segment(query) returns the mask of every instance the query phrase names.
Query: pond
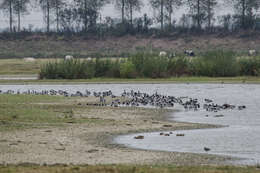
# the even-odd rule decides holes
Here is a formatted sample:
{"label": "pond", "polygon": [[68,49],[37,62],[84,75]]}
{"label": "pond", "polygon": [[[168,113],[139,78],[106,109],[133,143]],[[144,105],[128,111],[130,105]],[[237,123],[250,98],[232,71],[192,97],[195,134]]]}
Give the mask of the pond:
{"label": "pond", "polygon": [[[121,94],[124,90],[128,91],[132,90],[144,92],[152,94],[156,92],[161,94],[179,97],[183,97],[187,96],[193,98],[197,98],[201,103],[206,99],[212,99],[214,103],[221,104],[227,103],[237,105],[235,106],[244,105],[248,108],[242,110],[228,110],[216,112],[206,112],[203,108],[196,111],[186,111],[180,106],[175,107],[181,111],[172,115],[170,119],[176,121],[202,123],[224,125],[224,128],[213,129],[187,130],[175,132],[168,137],[159,135],[160,132],[138,134],[134,134],[119,136],[115,138],[115,142],[130,147],[142,149],[157,150],[176,152],[205,153],[232,156],[246,159],[238,163],[245,164],[255,164],[260,163],[260,90],[260,85],[252,84],[83,84],[79,85],[0,85],[0,90],[19,90],[20,92],[30,90],[35,90],[37,91],[55,89],[53,90],[63,90],[74,93],[78,91],[84,92],[85,90],[94,91],[105,91],[110,90],[116,95]],[[137,140],[133,137],[137,135],[142,135],[146,137],[142,140]],[[181,133],[186,136],[177,137],[175,133]],[[205,147],[210,149],[210,151],[205,151]]]}

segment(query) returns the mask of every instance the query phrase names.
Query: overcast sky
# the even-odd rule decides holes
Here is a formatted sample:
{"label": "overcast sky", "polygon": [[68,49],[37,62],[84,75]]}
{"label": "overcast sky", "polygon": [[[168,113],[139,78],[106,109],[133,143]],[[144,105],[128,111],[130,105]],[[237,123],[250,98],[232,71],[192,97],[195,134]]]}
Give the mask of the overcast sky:
{"label": "overcast sky", "polygon": [[[22,27],[24,27],[28,28],[29,24],[33,25],[34,27],[32,28],[43,28],[44,26],[43,17],[42,13],[40,9],[34,9],[30,14],[23,17],[21,23],[22,21]],[[104,7],[101,11],[102,17],[104,17],[109,16],[114,18],[118,17],[119,19],[120,15],[120,12],[116,10],[115,9],[112,3]],[[219,0],[219,4],[216,11],[216,14],[219,15],[227,14],[232,12],[223,2],[223,0]],[[140,12],[135,15],[135,17],[139,16],[143,16],[146,12],[149,16],[153,16],[153,11],[149,5],[148,2],[150,0],[143,0],[144,4],[145,2],[145,6]],[[9,17],[1,12],[0,17],[0,29],[7,28],[9,25],[8,21]],[[187,13],[188,11],[187,7],[183,7],[183,8],[176,10],[174,14],[174,20],[178,20],[182,14]],[[2,0],[0,0],[1,3]]]}

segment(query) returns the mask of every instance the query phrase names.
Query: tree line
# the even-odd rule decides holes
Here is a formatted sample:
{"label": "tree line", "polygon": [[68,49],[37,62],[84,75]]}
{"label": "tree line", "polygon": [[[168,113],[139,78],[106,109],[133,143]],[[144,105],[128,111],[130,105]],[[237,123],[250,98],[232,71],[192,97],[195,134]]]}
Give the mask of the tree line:
{"label": "tree line", "polygon": [[[231,31],[242,29],[255,29],[260,28],[260,18],[258,18],[257,12],[260,6],[260,0],[224,0],[225,6],[227,6],[234,10],[233,14],[218,16],[215,13],[218,8],[219,2],[218,0],[148,0],[149,4],[152,8],[154,12],[154,16],[149,16],[145,14],[141,17],[134,18],[135,14],[143,9],[145,5],[146,0],[0,0],[0,10],[6,14],[5,17],[8,17],[9,23],[9,32],[20,32],[25,29],[21,29],[22,17],[29,14],[33,9],[39,7],[43,13],[47,33],[51,32],[51,28],[55,28],[55,32],[61,32],[68,33],[73,32],[102,34],[111,32],[123,34],[136,33],[146,33],[149,31],[158,28],[154,26],[161,26],[157,30],[165,32],[171,32],[175,30],[200,30],[213,31],[219,28]],[[101,11],[104,6],[112,3],[120,13],[120,21],[109,17],[102,18]],[[174,15],[176,10],[185,6],[189,9],[179,20],[178,25]],[[15,18],[17,21],[17,25],[14,25]]]}

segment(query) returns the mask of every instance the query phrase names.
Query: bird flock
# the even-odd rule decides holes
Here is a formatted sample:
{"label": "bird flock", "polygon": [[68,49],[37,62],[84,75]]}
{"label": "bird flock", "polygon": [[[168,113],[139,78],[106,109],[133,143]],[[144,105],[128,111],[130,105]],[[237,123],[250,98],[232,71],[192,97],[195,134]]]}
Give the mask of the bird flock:
{"label": "bird flock", "polygon": [[[216,112],[224,110],[242,110],[247,107],[243,105],[237,106],[230,104],[225,103],[221,105],[213,103],[213,100],[206,98],[201,102],[197,99],[186,97],[179,97],[164,95],[160,94],[156,92],[152,94],[132,90],[128,92],[124,90],[121,95],[117,96],[110,90],[101,92],[92,92],[86,89],[85,92],[77,91],[75,93],[71,93],[63,90],[56,90],[50,89],[52,90],[43,90],[39,91],[33,90],[29,90],[21,92],[18,89],[17,91],[11,90],[4,91],[0,90],[0,94],[18,95],[22,94],[23,95],[48,95],[53,96],[76,97],[87,97],[92,96],[99,99],[99,101],[92,105],[96,106],[100,106],[123,107],[146,107],[146,106],[158,108],[173,108],[176,104],[180,105],[187,111],[198,111],[199,109],[203,109],[209,112]],[[86,104],[89,105],[91,104]]]}

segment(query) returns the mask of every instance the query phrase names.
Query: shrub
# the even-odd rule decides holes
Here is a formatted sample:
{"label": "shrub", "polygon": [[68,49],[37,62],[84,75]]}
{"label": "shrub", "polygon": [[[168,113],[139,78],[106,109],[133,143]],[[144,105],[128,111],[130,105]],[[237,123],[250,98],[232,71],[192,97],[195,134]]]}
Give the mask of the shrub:
{"label": "shrub", "polygon": [[158,78],[162,78],[172,76],[192,75],[197,76],[222,77],[229,77],[241,75],[248,75],[255,76],[260,75],[260,57],[235,59],[235,53],[221,50],[219,51],[210,51],[200,57],[191,58],[179,57],[170,59],[166,57],[160,57],[154,54],[139,53],[126,60],[119,60],[121,59],[114,60],[108,59],[104,60],[99,58],[93,61],[85,61],[76,59],[64,61],[66,60],[50,62],[41,67],[41,70],[39,75],[41,79],[47,78],[48,79],[87,79],[95,77],[100,77],[133,78],[139,77]]}
{"label": "shrub", "polygon": [[238,64],[239,62],[240,70],[240,75],[254,76],[258,76],[260,75],[259,71],[260,73],[260,57],[256,57],[250,58],[250,57],[248,58],[243,58],[239,59]]}
{"label": "shrub", "polygon": [[53,62],[49,62],[45,65],[41,67],[40,74],[40,79],[85,79],[94,77],[94,67],[93,62],[82,61],[75,59],[71,59],[73,60],[65,60]]}
{"label": "shrub", "polygon": [[139,55],[132,58],[131,60],[135,65],[139,76],[146,77],[154,78],[165,77],[167,76],[167,74],[168,58],[166,57],[159,57],[153,54],[139,54]]}
{"label": "shrub", "polygon": [[197,58],[192,61],[191,62],[191,69],[193,73],[193,75],[200,76],[219,77],[226,77],[237,76],[239,73],[239,66],[236,59],[235,55],[233,52],[220,50],[221,51],[212,51],[208,52],[201,57]]}
{"label": "shrub", "polygon": [[188,62],[187,58],[183,57],[177,57],[179,58],[174,58],[169,61],[168,67],[168,71],[169,75],[173,76],[177,76],[178,77],[182,75],[186,75],[190,74],[189,64],[189,60]]}
{"label": "shrub", "polygon": [[134,64],[130,61],[129,61],[122,63],[120,66],[120,77],[125,78],[133,78],[137,77],[136,69]]}

